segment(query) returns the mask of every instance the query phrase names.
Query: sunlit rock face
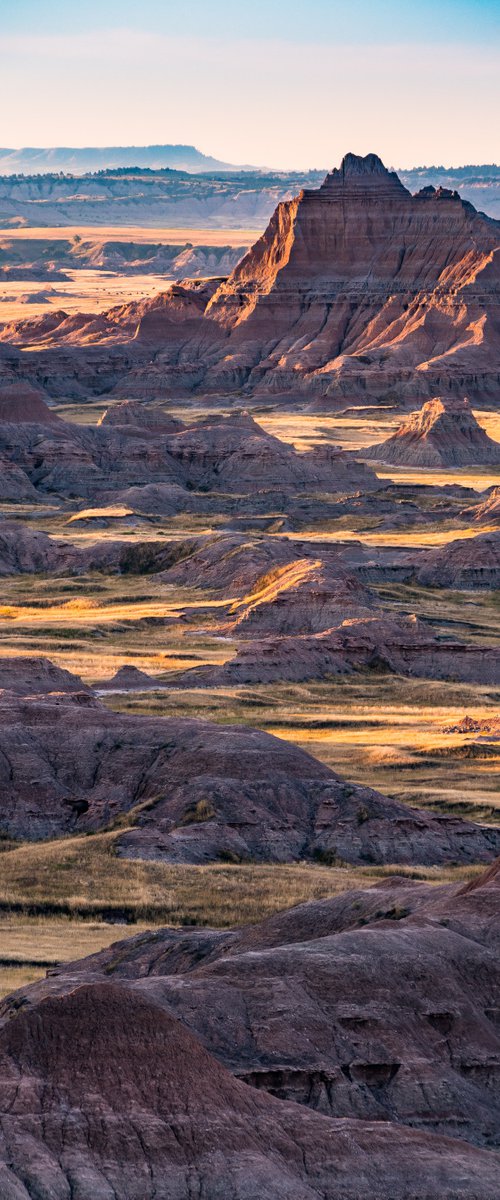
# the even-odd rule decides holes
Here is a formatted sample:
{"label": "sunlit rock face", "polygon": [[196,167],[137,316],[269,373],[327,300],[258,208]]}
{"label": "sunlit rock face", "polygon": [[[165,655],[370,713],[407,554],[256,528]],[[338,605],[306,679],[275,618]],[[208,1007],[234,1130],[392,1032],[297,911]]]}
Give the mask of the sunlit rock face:
{"label": "sunlit rock face", "polygon": [[238,362],[254,360],[248,380],[267,389],[306,387],[324,395],[363,389],[378,394],[397,382],[427,394],[431,381],[444,380],[445,390],[463,387],[464,377],[475,368],[484,372],[483,385],[498,386],[499,375],[494,357],[500,334],[499,297],[500,276],[495,252],[500,243],[500,226],[479,214],[455,193],[427,188],[413,198],[394,173],[388,172],[375,154],[362,158],[347,154],[340,168],[327,176],[322,186],[278,207],[267,230],[211,300],[206,313],[232,331],[231,344],[239,343]]}
{"label": "sunlit rock face", "polygon": [[[45,378],[51,346],[54,387],[63,387],[59,373],[68,375],[68,359],[61,347],[72,347],[70,378],[85,378],[85,387],[92,389],[94,377],[102,382],[105,356],[108,376],[129,396],[138,397],[173,392],[231,391],[236,388],[251,393],[307,394],[327,408],[346,397],[397,398],[409,403],[437,395],[500,397],[500,268],[500,224],[479,213],[456,192],[428,187],[413,196],[375,154],[361,158],[349,153],[317,190],[308,189],[277,207],[266,230],[226,280],[186,281],[157,297],[89,318],[82,313],[48,331],[37,322],[3,330],[3,341],[43,346]],[[32,357],[28,368],[36,375],[37,363]]]}
{"label": "sunlit rock face", "polygon": [[500,463],[500,444],[489,437],[476,419],[466,398],[460,399],[438,397],[428,402],[402,422],[395,434],[380,443],[369,447],[364,453],[364,457],[395,464],[423,467],[458,466],[496,464]]}

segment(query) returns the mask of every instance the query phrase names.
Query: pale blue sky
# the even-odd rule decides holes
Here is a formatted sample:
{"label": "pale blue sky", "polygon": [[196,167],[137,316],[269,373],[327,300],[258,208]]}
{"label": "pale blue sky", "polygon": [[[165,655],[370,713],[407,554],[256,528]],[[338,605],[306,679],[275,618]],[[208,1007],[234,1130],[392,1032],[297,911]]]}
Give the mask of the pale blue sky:
{"label": "pale blue sky", "polygon": [[282,166],[329,166],[349,149],[362,153],[375,149],[389,164],[407,166],[424,162],[460,163],[500,160],[500,0],[345,0],[181,0],[0,0],[0,143],[4,146],[31,145],[187,142],[227,160]]}

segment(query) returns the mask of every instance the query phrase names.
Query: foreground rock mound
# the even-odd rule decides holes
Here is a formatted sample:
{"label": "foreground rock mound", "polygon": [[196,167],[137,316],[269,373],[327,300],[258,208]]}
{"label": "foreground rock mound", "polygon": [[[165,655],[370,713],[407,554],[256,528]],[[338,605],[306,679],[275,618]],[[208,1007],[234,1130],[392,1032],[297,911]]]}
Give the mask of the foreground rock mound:
{"label": "foreground rock mound", "polygon": [[395,434],[381,443],[369,447],[363,454],[366,458],[396,465],[422,467],[443,467],[496,464],[500,464],[500,445],[491,439],[477,421],[467,399],[437,398],[427,402],[420,410],[413,413],[402,423]]}
{"label": "foreground rock mound", "polygon": [[40,1194],[67,1200],[69,1184],[84,1197],[108,1200],[110,1179],[117,1200],[182,1200],[194,1184],[206,1198],[313,1200],[371,1200],[378,1195],[397,1200],[492,1200],[497,1194],[500,1119],[498,998],[500,874],[498,861],[469,883],[434,887],[393,876],[377,885],[279,913],[260,924],[232,931],[158,929],[117,944],[86,960],[61,967],[46,979],[5,999],[0,1012],[0,1108],[3,1199],[18,1200]]}
{"label": "foreground rock mound", "polygon": [[289,1200],[371,1200],[381,1184],[393,1200],[404,1200],[417,1174],[420,1200],[432,1200],[437,1185],[443,1200],[493,1200],[496,1157],[446,1139],[374,1122],[333,1120],[247,1087],[218,1062],[189,1030],[152,999],[108,982],[95,982],[66,995],[46,999],[13,1016],[0,1031],[0,1147],[2,1200],[30,1200],[35,1196],[66,1200],[70,1194],[91,1200],[182,1200],[197,1193],[210,1200],[226,1196],[239,1200],[263,1198]]}
{"label": "foreground rock mound", "polygon": [[291,862],[303,858],[323,861],[433,863],[452,861],[490,861],[500,850],[500,830],[407,807],[370,789],[347,783],[327,767],[288,742],[246,727],[217,725],[201,720],[147,717],[111,712],[75,678],[44,660],[22,660],[22,669],[15,675],[16,660],[0,660],[0,812],[0,831],[8,837],[35,840],[106,828],[124,813],[130,813],[130,827],[117,837],[118,852],[128,857],[199,863],[221,860]]}

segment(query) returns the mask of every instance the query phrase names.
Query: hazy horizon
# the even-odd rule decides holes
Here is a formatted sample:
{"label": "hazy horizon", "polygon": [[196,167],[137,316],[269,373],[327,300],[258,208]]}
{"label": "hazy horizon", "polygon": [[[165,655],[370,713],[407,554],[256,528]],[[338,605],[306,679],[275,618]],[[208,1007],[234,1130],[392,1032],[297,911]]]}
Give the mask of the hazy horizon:
{"label": "hazy horizon", "polygon": [[500,6],[496,0],[440,0],[439,5],[423,0],[417,11],[411,3],[382,0],[375,7],[366,0],[311,0],[307,8],[296,0],[256,0],[235,6],[225,0],[170,2],[147,0],[139,7],[128,0],[92,0],[77,9],[58,0],[0,0],[2,14],[0,92],[4,119],[0,126],[0,143],[6,147],[72,147],[187,144],[226,162],[289,169],[327,168],[339,162],[346,151],[378,153],[385,163],[405,169],[426,164],[449,166],[499,161]]}

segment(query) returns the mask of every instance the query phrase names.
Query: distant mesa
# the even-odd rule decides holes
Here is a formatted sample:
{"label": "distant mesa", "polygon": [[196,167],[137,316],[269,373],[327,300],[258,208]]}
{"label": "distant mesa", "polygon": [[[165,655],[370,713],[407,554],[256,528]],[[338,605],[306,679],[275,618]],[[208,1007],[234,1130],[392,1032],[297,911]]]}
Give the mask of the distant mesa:
{"label": "distant mesa", "polygon": [[66,172],[79,174],[89,171],[118,168],[129,168],[170,169],[191,172],[206,172],[214,170],[236,170],[231,165],[211,156],[205,155],[192,145],[161,144],[148,146],[94,147],[65,147],[39,148],[25,147],[18,149],[8,148],[0,150],[0,174],[42,174],[46,172]]}
{"label": "distant mesa", "polygon": [[477,421],[467,399],[459,399],[438,397],[429,401],[403,421],[394,435],[382,442],[369,447],[363,451],[363,457],[396,465],[422,467],[441,467],[500,464],[500,444],[491,439]]}

